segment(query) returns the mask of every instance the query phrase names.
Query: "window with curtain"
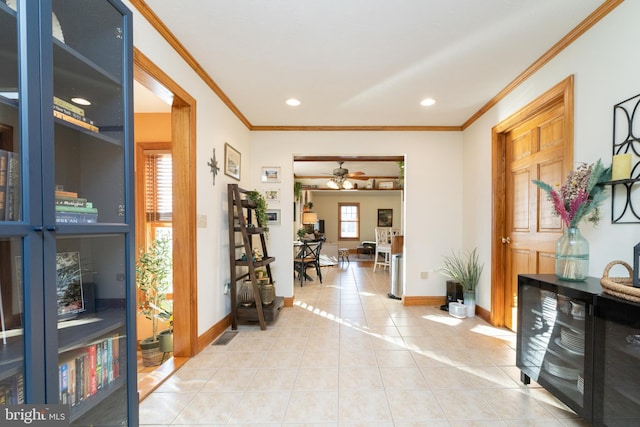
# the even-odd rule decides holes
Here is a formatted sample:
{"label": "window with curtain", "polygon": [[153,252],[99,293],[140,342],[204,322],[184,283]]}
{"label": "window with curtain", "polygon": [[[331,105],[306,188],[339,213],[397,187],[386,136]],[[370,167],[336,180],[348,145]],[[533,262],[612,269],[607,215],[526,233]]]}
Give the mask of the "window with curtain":
{"label": "window with curtain", "polygon": [[359,221],[360,214],[359,203],[339,203],[339,240],[359,240],[359,228],[360,219]]}

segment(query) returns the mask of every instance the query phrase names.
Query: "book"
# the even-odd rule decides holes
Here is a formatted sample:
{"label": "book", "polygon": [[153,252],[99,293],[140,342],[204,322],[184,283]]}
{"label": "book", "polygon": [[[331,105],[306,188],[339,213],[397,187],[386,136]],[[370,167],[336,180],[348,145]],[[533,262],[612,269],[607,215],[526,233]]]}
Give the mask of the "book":
{"label": "book", "polygon": [[102,355],[103,351],[102,346],[102,342],[98,342],[100,343],[95,344],[95,353],[96,351],[95,360],[95,369],[96,387],[99,391],[103,386],[103,359]]}
{"label": "book", "polygon": [[113,362],[113,378],[114,380],[118,378],[120,373],[119,352],[119,335],[115,334],[112,338],[112,350],[113,356],[112,354]]}
{"label": "book", "polygon": [[79,207],[87,207],[87,199],[83,198],[56,197],[55,201],[56,205],[56,206]]}
{"label": "book", "polygon": [[63,224],[93,224],[97,222],[98,213],[91,213],[69,212],[56,212],[56,223]]}
{"label": "book", "polygon": [[8,152],[6,186],[5,195],[6,199],[5,206],[5,220],[10,221],[16,221],[20,219],[21,211],[21,199],[20,176],[20,154],[13,152]]}
{"label": "book", "polygon": [[67,362],[68,370],[68,386],[69,406],[76,406],[76,366],[75,359],[72,359]]}
{"label": "book", "polygon": [[55,190],[55,195],[56,197],[67,198],[77,199],[78,198],[78,194],[77,192],[73,192],[62,190]]}
{"label": "book", "polygon": [[83,366],[84,370],[83,379],[83,388],[85,400],[90,398],[91,394],[90,380],[91,374],[90,375],[91,370],[89,350],[87,349],[83,356]]}
{"label": "book", "polygon": [[97,393],[98,386],[97,381],[97,350],[96,345],[92,345],[88,347],[89,355],[89,395],[91,396]]}
{"label": "book", "polygon": [[92,213],[97,214],[98,212],[97,208],[90,207],[84,206],[69,206],[57,205],[57,203],[55,208],[56,212],[65,212],[88,213]]}
{"label": "book", "polygon": [[64,121],[94,132],[99,132],[99,128],[96,126],[91,124],[67,115],[56,110],[53,110],[53,116]]}
{"label": "book", "polygon": [[4,218],[5,214],[6,204],[6,195],[7,175],[8,155],[8,151],[0,149],[0,218]]}
{"label": "book", "polygon": [[85,113],[84,109],[74,104],[57,97],[53,96],[53,105],[56,106],[60,107],[73,112],[78,115],[84,117]]}
{"label": "book", "polygon": [[78,403],[84,401],[85,397],[84,390],[84,380],[83,382],[84,374],[84,353],[77,356],[75,360],[76,366],[76,392],[77,396],[76,401]]}
{"label": "book", "polygon": [[114,371],[113,366],[114,368],[113,355],[113,339],[114,338],[110,337],[107,340],[107,359],[108,373],[107,382],[109,383],[113,382],[114,378]]}
{"label": "book", "polygon": [[68,373],[68,363],[62,363],[59,367],[59,402],[62,404],[68,404],[68,380],[69,382]]}

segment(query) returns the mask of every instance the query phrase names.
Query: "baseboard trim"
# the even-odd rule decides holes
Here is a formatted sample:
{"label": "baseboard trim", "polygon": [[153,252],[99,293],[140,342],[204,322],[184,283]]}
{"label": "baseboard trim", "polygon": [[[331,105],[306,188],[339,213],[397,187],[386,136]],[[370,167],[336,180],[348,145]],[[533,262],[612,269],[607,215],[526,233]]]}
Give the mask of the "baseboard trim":
{"label": "baseboard trim", "polygon": [[231,325],[231,314],[229,314],[214,325],[204,333],[198,337],[198,353],[208,346],[219,336]]}
{"label": "baseboard trim", "polygon": [[440,306],[446,303],[446,296],[402,296],[403,305],[408,306]]}

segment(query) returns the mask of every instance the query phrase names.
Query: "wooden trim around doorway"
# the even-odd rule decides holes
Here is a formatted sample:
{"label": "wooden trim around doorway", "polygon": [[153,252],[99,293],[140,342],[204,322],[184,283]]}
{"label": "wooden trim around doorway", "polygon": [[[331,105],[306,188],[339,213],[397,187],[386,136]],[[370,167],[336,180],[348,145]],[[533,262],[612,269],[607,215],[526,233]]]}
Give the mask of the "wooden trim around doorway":
{"label": "wooden trim around doorway", "polygon": [[[508,232],[506,228],[506,156],[505,135],[513,128],[552,106],[560,103],[564,104],[564,113],[565,133],[567,144],[573,145],[574,113],[574,77],[571,75],[530,103],[497,125],[492,130],[492,154],[491,158],[492,176],[492,220],[491,269],[492,273],[491,282],[491,304],[490,323],[495,326],[505,326],[505,298],[504,294],[505,282],[505,254],[504,245],[501,240]],[[566,162],[572,163],[572,158],[566,158]]]}
{"label": "wooden trim around doorway", "polygon": [[197,245],[196,238],[196,136],[196,100],[183,89],[149,59],[134,47],[134,77],[139,81],[152,78],[174,95],[171,116],[172,137],[171,148],[173,160],[173,245],[174,313],[178,313],[174,318],[174,357],[190,357],[198,353],[198,330],[196,256]]}

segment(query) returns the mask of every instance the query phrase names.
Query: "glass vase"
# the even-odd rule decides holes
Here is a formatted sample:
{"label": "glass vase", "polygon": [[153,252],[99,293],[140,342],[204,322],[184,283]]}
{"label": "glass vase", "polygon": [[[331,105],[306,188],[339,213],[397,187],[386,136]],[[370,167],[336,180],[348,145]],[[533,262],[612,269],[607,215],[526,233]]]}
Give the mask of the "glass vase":
{"label": "glass vase", "polygon": [[582,281],[586,279],[588,275],[589,265],[589,246],[588,242],[582,235],[577,227],[566,228],[562,236],[558,240],[556,245],[555,266],[555,273],[559,279],[569,281]]}

